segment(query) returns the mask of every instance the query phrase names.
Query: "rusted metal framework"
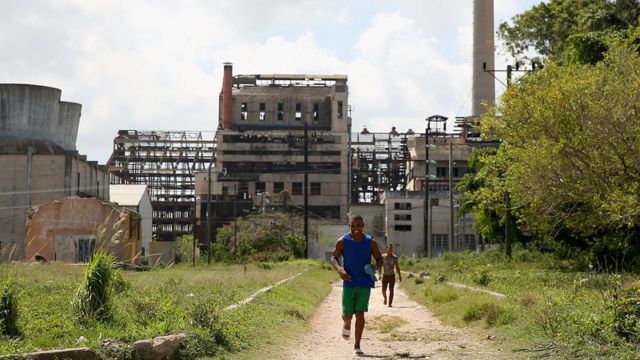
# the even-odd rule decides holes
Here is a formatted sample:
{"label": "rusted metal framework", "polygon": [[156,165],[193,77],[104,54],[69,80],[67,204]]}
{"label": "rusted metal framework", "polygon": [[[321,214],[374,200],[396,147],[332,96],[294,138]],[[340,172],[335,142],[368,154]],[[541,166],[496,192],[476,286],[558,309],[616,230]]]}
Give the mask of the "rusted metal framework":
{"label": "rusted metal framework", "polygon": [[111,184],[148,184],[153,210],[153,238],[159,241],[174,241],[181,235],[193,233],[195,201],[195,173],[206,170],[212,164],[215,144],[214,132],[194,131],[154,131],[120,130],[114,140],[114,147],[108,163]]}
{"label": "rusted metal framework", "polygon": [[394,130],[387,133],[373,133],[365,130],[360,133],[353,133],[351,139],[351,155],[352,159],[351,174],[351,204],[367,203],[380,204],[382,194],[385,190],[392,191],[406,190],[407,180],[406,176],[407,162],[411,160],[407,142],[407,136],[414,136],[413,132],[399,133]]}

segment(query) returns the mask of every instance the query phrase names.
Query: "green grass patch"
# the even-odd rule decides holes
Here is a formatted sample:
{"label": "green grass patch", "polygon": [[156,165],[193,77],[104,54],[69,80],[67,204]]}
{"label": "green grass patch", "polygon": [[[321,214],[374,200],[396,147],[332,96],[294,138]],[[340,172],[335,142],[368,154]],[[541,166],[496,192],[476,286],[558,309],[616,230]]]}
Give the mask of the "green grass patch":
{"label": "green grass patch", "polygon": [[[4,355],[50,349],[83,346],[98,348],[101,342],[108,339],[123,344],[130,344],[137,340],[186,331],[188,338],[180,356],[187,358],[228,354],[234,355],[286,341],[305,326],[305,320],[330,290],[330,282],[335,279],[335,273],[322,268],[319,263],[308,261],[294,261],[266,266],[249,265],[245,274],[242,265],[217,265],[192,267],[185,263],[169,269],[158,269],[145,272],[127,272],[115,283],[109,319],[78,323],[74,318],[74,301],[77,289],[83,281],[84,265],[49,264],[33,264],[0,265],[0,275],[12,271],[11,279],[15,285],[20,337],[0,338],[0,354]],[[303,271],[302,275],[259,296],[252,302],[230,311],[222,311],[225,307],[235,303],[258,290]],[[82,344],[77,341],[82,337],[86,339]]]}
{"label": "green grass patch", "polygon": [[456,282],[505,294],[507,298],[500,300],[488,294],[449,287],[446,282],[405,282],[401,284],[413,299],[427,305],[445,323],[461,327],[468,327],[495,337],[497,346],[513,350],[514,357],[601,358],[634,358],[640,351],[640,293],[638,277],[632,274],[620,275],[578,272],[570,261],[557,260],[548,255],[516,248],[512,261],[508,259],[497,249],[491,249],[481,254],[469,253],[448,254],[441,259],[401,259],[401,268],[415,273],[426,272],[434,274],[446,274],[448,281]]}

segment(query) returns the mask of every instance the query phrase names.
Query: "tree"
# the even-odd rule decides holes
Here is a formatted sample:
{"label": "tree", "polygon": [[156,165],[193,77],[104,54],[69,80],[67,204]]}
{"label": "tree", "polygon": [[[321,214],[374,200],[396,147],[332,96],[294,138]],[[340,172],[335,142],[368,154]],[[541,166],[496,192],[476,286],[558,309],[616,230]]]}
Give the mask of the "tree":
{"label": "tree", "polygon": [[300,216],[278,211],[270,211],[265,213],[252,214],[238,219],[235,223],[230,224],[218,229],[216,241],[213,247],[213,251],[217,260],[234,260],[242,261],[252,258],[256,260],[285,260],[292,257],[302,257],[304,253],[304,238],[301,234],[303,222]]}
{"label": "tree", "polygon": [[497,199],[495,195],[499,196],[499,190],[494,187],[489,188],[490,185],[496,185],[490,179],[500,180],[492,176],[497,169],[494,167],[497,152],[497,148],[482,148],[473,151],[468,160],[468,164],[471,171],[464,175],[456,186],[455,190],[460,193],[461,198],[461,202],[458,214],[459,217],[471,213],[474,217],[473,225],[477,233],[485,239],[492,243],[502,242],[504,238],[504,204]]}
{"label": "tree", "polygon": [[532,52],[543,57],[548,57],[560,62],[587,63],[593,64],[598,61],[602,60],[605,52],[614,42],[620,39],[638,39],[637,28],[640,20],[640,0],[595,1],[591,0],[552,0],[547,3],[541,3],[524,12],[513,17],[512,24],[503,21],[499,26],[498,35],[504,41],[507,51],[517,59],[529,57]]}
{"label": "tree", "polygon": [[616,45],[609,49],[603,61],[593,65],[576,64],[561,66],[551,63],[544,70],[522,78],[519,83],[507,89],[494,109],[483,118],[483,130],[492,132],[503,140],[499,153],[507,160],[503,174],[492,173],[495,177],[504,176],[504,187],[511,193],[512,203],[521,224],[528,233],[556,239],[560,232],[585,239],[603,239],[605,234],[640,227],[640,58],[636,49],[626,45]]}

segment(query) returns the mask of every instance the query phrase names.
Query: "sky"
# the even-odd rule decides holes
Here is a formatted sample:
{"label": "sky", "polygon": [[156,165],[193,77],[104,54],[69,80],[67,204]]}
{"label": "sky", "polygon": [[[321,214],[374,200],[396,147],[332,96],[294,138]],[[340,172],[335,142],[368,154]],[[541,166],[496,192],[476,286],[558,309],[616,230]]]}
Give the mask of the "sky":
{"label": "sky", "polygon": [[[214,132],[218,122],[218,98],[222,84],[223,62],[233,62],[233,74],[285,73],[346,74],[348,81],[353,129],[358,132],[365,126],[371,131],[388,132],[393,125],[400,131],[424,131],[426,117],[437,114],[452,118],[469,115],[471,106],[472,0],[286,0],[180,1],[158,0],[0,0],[0,83],[29,83],[62,89],[62,100],[83,104],[76,148],[90,160],[105,164],[111,153],[117,130],[200,130]],[[496,26],[537,4],[541,0],[494,0]],[[497,42],[496,69],[503,68],[511,61]],[[497,81],[495,94],[500,95],[505,87]]]}

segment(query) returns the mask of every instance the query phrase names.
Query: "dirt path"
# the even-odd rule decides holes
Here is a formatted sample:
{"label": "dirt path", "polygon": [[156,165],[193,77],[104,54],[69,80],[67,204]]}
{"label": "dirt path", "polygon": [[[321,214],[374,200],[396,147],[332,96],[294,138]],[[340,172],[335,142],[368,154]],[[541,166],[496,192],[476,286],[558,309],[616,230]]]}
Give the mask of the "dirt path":
{"label": "dirt path", "polygon": [[[310,331],[301,338],[288,352],[289,359],[308,359],[312,360],[366,358],[395,359],[508,359],[508,354],[502,354],[491,347],[491,341],[479,335],[468,333],[463,330],[444,325],[429,311],[421,305],[411,300],[396,286],[395,297],[392,309],[384,305],[379,284],[372,292],[369,308],[366,318],[367,322],[361,343],[365,356],[353,356],[353,330],[351,341],[343,340],[340,335],[342,321],[340,317],[342,283],[338,282],[332,285],[332,291],[324,300],[311,320]],[[383,323],[392,328],[384,328]]]}

